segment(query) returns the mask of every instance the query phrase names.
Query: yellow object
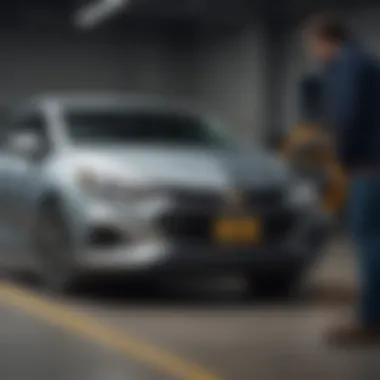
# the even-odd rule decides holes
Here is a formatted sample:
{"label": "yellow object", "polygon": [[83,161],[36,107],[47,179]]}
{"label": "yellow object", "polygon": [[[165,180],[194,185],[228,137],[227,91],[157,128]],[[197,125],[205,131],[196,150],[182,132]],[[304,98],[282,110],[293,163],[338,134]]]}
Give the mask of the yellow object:
{"label": "yellow object", "polygon": [[261,236],[261,224],[259,220],[254,218],[250,218],[244,219],[223,219],[219,220],[215,223],[214,230],[214,238],[217,243],[228,244],[232,244],[259,243]]}
{"label": "yellow object", "polygon": [[321,171],[326,179],[326,185],[321,193],[321,199],[323,208],[330,213],[336,214],[340,213],[346,201],[347,193],[347,177],[343,168],[338,162],[334,156],[331,141],[331,136],[322,127],[312,124],[301,124],[292,131],[285,139],[280,149],[280,154],[294,166],[315,170],[316,169]]}

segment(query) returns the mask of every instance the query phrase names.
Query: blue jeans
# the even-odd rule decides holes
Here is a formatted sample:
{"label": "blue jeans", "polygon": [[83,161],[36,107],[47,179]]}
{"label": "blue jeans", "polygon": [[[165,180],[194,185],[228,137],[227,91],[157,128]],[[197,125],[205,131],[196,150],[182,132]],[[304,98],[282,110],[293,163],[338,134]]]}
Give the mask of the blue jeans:
{"label": "blue jeans", "polygon": [[350,237],[356,247],[360,290],[359,318],[361,322],[366,325],[380,324],[380,173],[373,174],[365,174],[354,177],[351,182],[349,201],[349,225]]}

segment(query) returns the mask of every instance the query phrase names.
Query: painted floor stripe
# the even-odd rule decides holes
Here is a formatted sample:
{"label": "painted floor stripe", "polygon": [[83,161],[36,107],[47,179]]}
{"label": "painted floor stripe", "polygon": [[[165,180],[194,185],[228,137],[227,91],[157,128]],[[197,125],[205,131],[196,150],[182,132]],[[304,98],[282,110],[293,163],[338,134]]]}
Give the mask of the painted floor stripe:
{"label": "painted floor stripe", "polygon": [[51,300],[46,299],[34,294],[11,285],[0,285],[0,300],[3,304],[12,306],[51,325],[58,327],[85,338],[104,347],[111,349],[127,358],[141,363],[168,375],[177,380],[221,380],[220,377],[204,369],[198,365],[169,352],[159,347],[150,344],[130,335],[123,331],[118,330],[84,314],[76,311]]}

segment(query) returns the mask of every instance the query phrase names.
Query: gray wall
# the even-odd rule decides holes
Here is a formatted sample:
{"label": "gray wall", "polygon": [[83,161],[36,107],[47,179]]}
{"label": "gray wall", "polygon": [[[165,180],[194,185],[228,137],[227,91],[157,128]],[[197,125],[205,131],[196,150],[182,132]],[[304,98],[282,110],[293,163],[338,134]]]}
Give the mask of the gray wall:
{"label": "gray wall", "polygon": [[380,6],[376,7],[366,11],[365,10],[352,13],[346,13],[346,17],[348,20],[350,25],[360,41],[373,52],[379,56],[380,56],[380,26],[379,22],[380,16]]}
{"label": "gray wall", "polygon": [[119,34],[109,32],[81,33],[64,30],[38,31],[31,29],[1,31],[0,36],[0,49],[3,53],[0,62],[0,106],[6,106],[36,93],[55,91],[107,91],[112,90],[157,93],[186,98],[218,113],[235,129],[253,139],[259,139],[265,122],[266,107],[265,100],[265,54],[264,37],[260,28],[256,26],[238,30],[226,30],[219,32],[205,32],[201,34],[160,32],[156,30]]}
{"label": "gray wall", "polygon": [[[38,32],[34,28],[0,31],[0,48],[3,53],[0,62],[0,106],[7,105],[41,91],[64,91],[109,90],[159,93],[186,98],[218,113],[237,130],[253,140],[262,138],[268,120],[267,85],[268,72],[266,44],[266,36],[260,23],[256,22],[243,29],[232,29],[216,31],[205,31],[201,34],[160,32],[156,30],[146,31],[142,28],[131,33],[117,34],[109,32],[79,33],[57,30]],[[285,128],[291,128],[298,120],[297,97],[297,84],[303,73],[314,68],[306,59],[299,43],[297,25],[293,25],[286,35],[285,42],[282,80],[278,84],[278,89],[283,95],[283,105],[277,110]],[[348,18],[361,39],[375,52],[380,53],[380,26],[378,22],[380,11],[347,13]]]}
{"label": "gray wall", "polygon": [[217,35],[205,35],[200,42],[196,68],[197,78],[196,96],[204,105],[220,114],[229,123],[245,136],[255,140],[261,138],[266,119],[266,98],[265,93],[266,89],[265,52],[265,37],[260,26],[254,26],[238,30],[230,30]]}
{"label": "gray wall", "polygon": [[5,33],[0,33],[0,48],[2,55],[0,62],[0,104],[7,105],[41,91],[76,91],[96,90],[139,91],[157,93],[175,92],[179,87],[172,89],[172,83],[175,79],[176,74],[181,75],[178,71],[169,70],[173,65],[172,46],[166,42],[165,37],[157,33],[145,34],[135,34],[131,36],[122,36],[102,34],[88,34],[68,33],[57,31],[49,33],[42,33],[29,31],[9,31]]}

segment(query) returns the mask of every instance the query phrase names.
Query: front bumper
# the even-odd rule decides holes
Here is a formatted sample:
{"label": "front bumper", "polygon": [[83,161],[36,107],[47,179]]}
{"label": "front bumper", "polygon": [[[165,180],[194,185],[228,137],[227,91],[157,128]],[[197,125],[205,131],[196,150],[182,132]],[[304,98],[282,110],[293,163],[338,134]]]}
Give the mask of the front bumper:
{"label": "front bumper", "polygon": [[101,248],[84,247],[77,255],[78,269],[85,274],[146,273],[204,271],[222,271],[273,272],[289,269],[306,268],[312,264],[320,255],[330,229],[330,222],[322,212],[315,210],[299,217],[299,221],[287,238],[281,241],[269,242],[261,246],[226,246],[195,244],[187,242],[176,242],[157,237],[153,237],[111,247]]}
{"label": "front bumper", "polygon": [[247,271],[251,272],[255,271],[272,270],[306,266],[311,260],[313,255],[300,249],[289,247],[257,248],[211,248],[207,247],[163,245],[155,244],[143,244],[125,249],[120,248],[116,250],[104,252],[88,252],[81,255],[77,262],[82,272],[95,274],[120,273],[145,273],[174,271],[178,272],[201,271]]}
{"label": "front bumper", "polygon": [[202,271],[247,271],[251,272],[276,271],[289,269],[306,268],[312,264],[322,252],[323,245],[331,228],[331,222],[322,211],[314,209],[299,211],[294,225],[285,236],[258,246],[225,246],[192,242],[161,235],[152,227],[163,212],[163,208],[157,208],[141,215],[138,221],[133,217],[126,219],[121,218],[122,212],[107,215],[107,218],[98,218],[97,223],[123,229],[131,239],[114,245],[104,247],[87,244],[82,244],[77,251],[76,262],[79,271],[89,274],[144,273]]}

